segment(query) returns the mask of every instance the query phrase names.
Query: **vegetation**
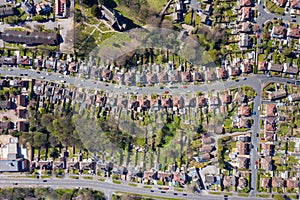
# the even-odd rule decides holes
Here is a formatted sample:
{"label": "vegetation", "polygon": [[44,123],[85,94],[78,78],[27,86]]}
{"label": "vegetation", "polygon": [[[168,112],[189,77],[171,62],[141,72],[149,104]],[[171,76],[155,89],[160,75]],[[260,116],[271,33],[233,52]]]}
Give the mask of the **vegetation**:
{"label": "vegetation", "polygon": [[0,199],[25,199],[29,198],[46,199],[58,199],[65,200],[74,198],[87,199],[94,199],[103,200],[105,199],[103,195],[100,191],[90,190],[76,189],[70,190],[72,189],[60,189],[54,190],[50,188],[11,188],[7,189],[1,188],[0,191]]}

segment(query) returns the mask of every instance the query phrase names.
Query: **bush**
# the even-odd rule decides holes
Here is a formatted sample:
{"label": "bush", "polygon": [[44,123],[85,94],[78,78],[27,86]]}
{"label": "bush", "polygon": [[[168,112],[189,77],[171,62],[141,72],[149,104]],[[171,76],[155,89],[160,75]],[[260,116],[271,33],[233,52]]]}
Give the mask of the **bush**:
{"label": "bush", "polygon": [[113,174],[112,177],[112,179],[114,179],[118,180],[119,179],[119,175],[117,174]]}

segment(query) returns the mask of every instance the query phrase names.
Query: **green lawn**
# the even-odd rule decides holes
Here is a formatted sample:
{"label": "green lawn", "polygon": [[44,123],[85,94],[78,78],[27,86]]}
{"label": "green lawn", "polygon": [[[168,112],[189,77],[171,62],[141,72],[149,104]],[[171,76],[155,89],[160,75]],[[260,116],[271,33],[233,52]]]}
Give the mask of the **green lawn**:
{"label": "green lawn", "polygon": [[121,181],[113,180],[113,183],[117,184],[121,184]]}
{"label": "green lawn", "polygon": [[83,178],[85,179],[92,180],[94,178],[90,176],[84,176]]}
{"label": "green lawn", "polygon": [[250,195],[246,193],[238,193],[238,196],[244,197],[248,197]]}
{"label": "green lawn", "polygon": [[264,198],[269,198],[271,196],[268,194],[258,194],[255,196],[259,197]]}

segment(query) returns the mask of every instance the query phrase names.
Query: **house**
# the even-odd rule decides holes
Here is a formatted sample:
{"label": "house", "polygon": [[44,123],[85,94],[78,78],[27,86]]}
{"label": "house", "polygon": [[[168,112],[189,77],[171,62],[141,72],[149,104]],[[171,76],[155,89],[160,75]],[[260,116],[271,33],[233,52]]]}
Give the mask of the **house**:
{"label": "house", "polygon": [[295,93],[297,94],[292,94],[288,96],[288,100],[291,102],[298,101],[300,100],[300,93]]}
{"label": "house", "polygon": [[251,114],[251,110],[249,106],[241,106],[243,107],[239,107],[238,110],[238,114],[242,116],[250,116]]}
{"label": "house", "polygon": [[214,109],[218,107],[219,105],[219,98],[214,96],[213,96],[209,98],[208,101],[208,102],[210,109]]}
{"label": "house", "polygon": [[26,107],[28,102],[27,96],[25,95],[17,95],[17,106],[21,106]]}
{"label": "house", "polygon": [[289,0],[290,6],[292,9],[296,9],[299,10],[300,8],[300,4],[299,0]]}
{"label": "house", "polygon": [[210,4],[206,4],[205,9],[204,8],[203,13],[207,14],[209,16],[211,14],[212,10],[212,5]]}
{"label": "house", "polygon": [[251,7],[242,7],[239,13],[241,16],[240,20],[243,21],[251,21],[252,19],[253,12]]}
{"label": "house", "polygon": [[284,63],[283,68],[283,72],[287,74],[291,74],[295,75],[298,74],[298,68],[290,66],[288,63]]}
{"label": "house", "polygon": [[195,71],[193,75],[191,76],[194,77],[194,81],[199,82],[203,82],[204,80],[203,74],[200,72]]}
{"label": "house", "polygon": [[292,189],[295,188],[299,188],[299,180],[296,178],[289,178],[287,179],[286,180],[286,185],[287,187]]}
{"label": "house", "polygon": [[279,64],[275,64],[270,62],[268,64],[268,69],[269,71],[278,72],[282,72],[283,70],[283,65]]}
{"label": "house", "polygon": [[273,1],[277,6],[284,7],[288,0],[273,0]]}
{"label": "house", "polygon": [[245,33],[241,33],[240,36],[240,40],[238,44],[241,50],[246,49],[247,49],[247,48],[249,45],[249,35]]}
{"label": "house", "polygon": [[1,18],[9,16],[15,15],[15,8],[13,7],[4,7],[0,8],[0,16]]}
{"label": "house", "polygon": [[249,62],[245,62],[241,64],[241,71],[244,73],[248,74],[253,72],[253,65]]}
{"label": "house", "polygon": [[285,180],[283,178],[279,177],[273,177],[272,180],[272,187],[279,188],[281,188],[285,186]]}
{"label": "house", "polygon": [[13,129],[14,127],[14,126],[13,122],[9,121],[0,121],[0,129],[3,129],[1,130],[6,129]]}
{"label": "house", "polygon": [[172,180],[172,174],[167,172],[158,172],[158,178],[160,181],[167,182],[171,182]]}
{"label": "house", "polygon": [[270,184],[270,179],[268,178],[260,178],[260,187],[265,188],[263,189],[268,188],[269,188]]}
{"label": "house", "polygon": [[300,29],[296,28],[288,28],[287,31],[287,37],[291,38],[295,38],[296,39],[300,38]]}
{"label": "house", "polygon": [[250,159],[245,157],[238,157],[237,160],[237,167],[240,169],[248,169],[250,164]]}
{"label": "house", "polygon": [[275,117],[277,111],[276,106],[276,104],[266,104],[266,117]]}
{"label": "house", "polygon": [[236,180],[235,176],[225,176],[224,175],[223,180],[222,182],[224,187],[235,186],[236,184]]}
{"label": "house", "polygon": [[225,95],[221,95],[221,100],[223,105],[224,104],[225,105],[226,104],[230,104],[232,101],[231,95],[227,94],[223,94]]}
{"label": "house", "polygon": [[208,81],[215,81],[217,77],[216,78],[216,74],[214,70],[207,70],[205,73],[205,79]]}
{"label": "house", "polygon": [[239,177],[238,180],[238,188],[241,189],[246,188],[248,184],[248,183],[247,179],[243,178],[244,177]]}
{"label": "house", "polygon": [[67,0],[55,0],[54,5],[54,9],[55,17],[58,18],[66,18],[67,16]]}
{"label": "house", "polygon": [[6,109],[10,109],[11,103],[7,100],[0,100],[0,109],[3,109],[1,110]]}
{"label": "house", "polygon": [[237,144],[237,148],[239,155],[246,155],[250,153],[250,147],[249,143],[248,143],[241,141],[237,141],[236,146]]}
{"label": "house", "polygon": [[272,101],[277,100],[287,97],[287,92],[284,90],[278,90],[274,92],[273,92],[268,95],[269,100],[270,100]]}
{"label": "house", "polygon": [[271,36],[272,38],[276,38],[280,39],[285,38],[286,34],[287,31],[285,26],[273,26],[272,33],[271,31]]}
{"label": "house", "polygon": [[229,67],[229,71],[228,69],[229,73],[229,75],[232,76],[240,76],[241,72],[241,71],[240,67],[236,67],[238,66],[234,67]]}
{"label": "house", "polygon": [[220,79],[224,79],[228,78],[228,73],[226,69],[224,68],[218,68],[217,71],[217,78]]}
{"label": "house", "polygon": [[264,170],[269,171],[273,170],[273,167],[272,160],[271,156],[264,156],[266,157],[262,157],[260,160],[260,168]]}
{"label": "house", "polygon": [[41,45],[39,44],[50,45],[58,45],[59,43],[59,34],[55,33],[37,32],[15,31],[17,30],[5,30],[5,31],[1,33],[2,40],[5,42],[12,43],[17,43],[26,44],[32,46]]}
{"label": "house", "polygon": [[205,178],[203,179],[205,179],[204,183],[209,184],[213,184],[216,180],[214,176],[210,174],[205,174]]}
{"label": "house", "polygon": [[169,77],[167,72],[161,72],[163,73],[158,73],[158,82],[161,83],[168,83],[169,81]]}
{"label": "house", "polygon": [[186,71],[188,72],[181,72],[181,80],[184,82],[192,82],[193,80],[193,79],[192,75],[190,71]]}
{"label": "house", "polygon": [[240,7],[251,6],[253,5],[251,0],[241,0],[239,1]]}
{"label": "house", "polygon": [[158,78],[156,73],[152,73],[147,75],[147,80],[149,84],[154,84],[158,82]]}
{"label": "house", "polygon": [[202,147],[201,147],[199,151],[201,153],[209,153],[213,151],[214,149],[214,147],[210,145],[206,145]]}
{"label": "house", "polygon": [[50,13],[51,12],[51,8],[50,4],[44,3],[38,3],[40,4],[36,4],[35,7],[36,13],[40,15],[45,15]]}
{"label": "house", "polygon": [[0,65],[15,65],[17,63],[17,59],[14,55],[14,57],[0,57]]}
{"label": "house", "polygon": [[205,97],[201,96],[199,97],[197,97],[197,104],[199,108],[206,107],[207,105],[207,101]]}
{"label": "house", "polygon": [[267,63],[265,62],[259,61],[258,64],[258,70],[261,71],[267,71],[268,70]]}
{"label": "house", "polygon": [[275,118],[269,117],[265,119],[265,131],[276,131],[276,125]]}
{"label": "house", "polygon": [[250,22],[243,22],[239,27],[238,31],[241,33],[251,33],[252,31],[252,26]]}
{"label": "house", "polygon": [[156,171],[145,171],[143,175],[143,181],[146,182],[144,181],[149,182],[155,180],[157,180],[158,176],[157,178],[158,174],[158,172]]}
{"label": "house", "polygon": [[264,142],[266,143],[261,143],[261,154],[263,154],[265,156],[272,156],[274,151],[274,145],[269,143],[268,143]]}
{"label": "house", "polygon": [[199,156],[199,162],[206,162],[210,160],[211,159],[211,155],[208,153],[206,153]]}
{"label": "house", "polygon": [[276,135],[274,131],[265,131],[264,136],[265,140],[270,141],[276,141]]}
{"label": "house", "polygon": [[17,131],[22,132],[28,132],[29,124],[28,122],[24,121],[17,121]]}

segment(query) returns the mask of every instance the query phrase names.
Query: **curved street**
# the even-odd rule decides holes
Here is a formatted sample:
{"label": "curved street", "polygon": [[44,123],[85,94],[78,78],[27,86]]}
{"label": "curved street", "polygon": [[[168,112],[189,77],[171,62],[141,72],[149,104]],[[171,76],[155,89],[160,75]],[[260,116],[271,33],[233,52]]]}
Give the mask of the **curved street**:
{"label": "curved street", "polygon": [[[258,109],[262,102],[261,94],[262,92],[262,87],[265,83],[269,82],[288,83],[295,84],[297,80],[279,77],[270,77],[263,75],[254,74],[247,77],[247,79],[239,79],[239,81],[230,80],[214,82],[209,84],[189,85],[185,88],[183,88],[179,85],[171,90],[170,88],[170,94],[178,95],[187,93],[188,90],[195,92],[202,92],[221,91],[232,87],[249,86],[253,88],[257,94],[254,99],[253,110],[257,114],[252,116],[253,118],[253,123],[251,131],[252,133],[252,143],[254,147],[251,151],[251,189],[250,196],[253,200],[256,194],[257,170],[255,167],[255,162],[258,158],[258,152],[256,152],[259,140],[257,137],[260,127],[260,122],[259,124],[260,117]],[[115,88],[113,84],[105,84],[102,82],[85,79],[69,76],[62,77],[54,74],[49,74],[45,72],[35,72],[37,71],[18,68],[13,68],[12,71],[5,68],[0,68],[0,73],[10,76],[20,76],[20,74],[26,74],[31,78],[61,83],[62,79],[65,83],[90,89],[112,92],[119,94],[125,94],[126,91],[130,92],[138,90],[139,94],[148,94],[155,93],[157,94],[164,93],[165,89],[163,91],[159,86],[139,88],[134,86],[128,87]],[[105,183],[105,184],[97,182],[96,185],[88,181],[84,181],[80,180],[80,183],[73,180],[71,186],[78,187],[83,183],[83,187],[88,187],[90,186],[97,187],[103,190],[112,191],[124,191],[143,194],[150,194],[149,190],[142,188],[138,189],[122,185],[118,186]],[[68,180],[53,180],[55,184],[49,186],[58,186],[67,185]],[[35,184],[39,184],[38,180],[26,180],[21,180],[21,183]],[[188,199],[199,199],[199,196],[194,195],[190,195]],[[2,179],[0,183],[5,186],[6,180]],[[169,195],[167,194],[158,194],[161,196]],[[208,196],[204,197],[208,199]],[[44,185],[50,184],[48,183]]]}

